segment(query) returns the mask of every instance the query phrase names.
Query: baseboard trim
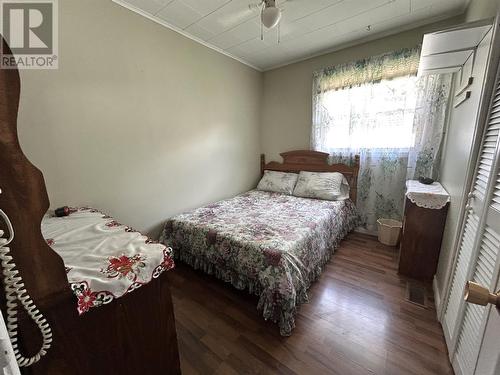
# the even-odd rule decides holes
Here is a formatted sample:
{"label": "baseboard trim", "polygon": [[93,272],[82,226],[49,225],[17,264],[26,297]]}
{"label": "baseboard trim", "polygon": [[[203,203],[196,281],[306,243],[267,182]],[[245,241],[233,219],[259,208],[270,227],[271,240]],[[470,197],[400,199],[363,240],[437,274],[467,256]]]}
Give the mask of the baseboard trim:
{"label": "baseboard trim", "polygon": [[436,308],[437,316],[438,321],[441,322],[441,309],[442,311],[441,298],[440,293],[437,281],[436,276],[434,276],[432,284],[432,287],[434,295],[434,299]]}

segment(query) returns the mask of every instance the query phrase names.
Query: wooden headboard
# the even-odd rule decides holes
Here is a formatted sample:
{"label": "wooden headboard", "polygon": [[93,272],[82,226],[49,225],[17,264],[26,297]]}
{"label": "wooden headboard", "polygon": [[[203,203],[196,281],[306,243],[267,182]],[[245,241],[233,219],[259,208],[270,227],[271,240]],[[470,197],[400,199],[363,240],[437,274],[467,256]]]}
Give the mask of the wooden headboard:
{"label": "wooden headboard", "polygon": [[273,161],[266,163],[264,154],[261,154],[261,175],[266,170],[289,172],[293,172],[297,173],[301,171],[324,172],[339,172],[343,174],[349,182],[350,188],[350,198],[356,204],[357,192],[357,182],[360,163],[360,159],[359,155],[355,155],[352,167],[345,164],[329,164],[328,161],[329,154],[322,152],[306,150],[296,150],[287,152],[280,154],[283,159],[282,163]]}

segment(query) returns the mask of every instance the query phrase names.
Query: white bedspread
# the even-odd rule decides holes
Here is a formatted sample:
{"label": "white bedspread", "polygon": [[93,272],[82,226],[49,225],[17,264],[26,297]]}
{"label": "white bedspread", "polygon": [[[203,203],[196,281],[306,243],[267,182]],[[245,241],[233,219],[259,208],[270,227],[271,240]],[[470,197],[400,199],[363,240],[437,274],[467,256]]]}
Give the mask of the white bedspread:
{"label": "white bedspread", "polygon": [[154,242],[147,237],[129,227],[122,225],[111,218],[96,210],[89,208],[71,209],[71,215],[64,217],[45,217],[42,221],[42,233],[47,242],[61,257],[65,264],[69,283],[78,300],[78,310],[80,314],[87,312],[91,308],[105,304],[130,292],[158,277],[161,273],[174,267],[174,263],[171,256],[171,249],[161,244]]}

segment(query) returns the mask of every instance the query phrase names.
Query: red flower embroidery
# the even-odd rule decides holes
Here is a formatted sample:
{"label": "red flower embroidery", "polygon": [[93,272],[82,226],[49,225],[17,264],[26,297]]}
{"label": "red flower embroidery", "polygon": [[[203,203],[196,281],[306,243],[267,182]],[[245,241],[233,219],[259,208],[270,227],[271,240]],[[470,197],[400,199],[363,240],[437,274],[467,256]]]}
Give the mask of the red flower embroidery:
{"label": "red flower embroidery", "polygon": [[48,246],[51,246],[55,244],[55,241],[53,239],[49,238],[50,239],[46,239],[46,242]]}
{"label": "red flower embroidery", "polygon": [[169,256],[166,256],[164,257],[163,266],[165,270],[169,270],[173,268],[174,267],[174,263],[173,259]]}
{"label": "red flower embroidery", "polygon": [[121,224],[114,220],[111,221],[105,224],[106,226],[111,228],[112,227],[117,227],[121,225]]}
{"label": "red flower embroidery", "polygon": [[96,299],[96,294],[94,293],[89,289],[84,289],[78,296],[78,310],[82,313],[87,312],[90,308],[94,306],[94,303]]}
{"label": "red flower embroidery", "polygon": [[114,278],[114,277],[121,278],[126,277],[133,280],[137,277],[137,275],[145,265],[144,260],[146,259],[141,254],[137,254],[131,257],[124,255],[117,257],[109,257],[109,263],[106,269],[101,271],[109,276],[107,277]]}

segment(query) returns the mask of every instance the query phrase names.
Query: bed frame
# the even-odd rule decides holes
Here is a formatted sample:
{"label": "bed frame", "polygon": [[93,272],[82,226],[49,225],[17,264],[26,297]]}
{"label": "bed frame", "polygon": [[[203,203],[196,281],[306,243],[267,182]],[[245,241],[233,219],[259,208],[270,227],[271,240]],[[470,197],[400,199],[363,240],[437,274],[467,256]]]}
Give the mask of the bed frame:
{"label": "bed frame", "polygon": [[351,166],[344,164],[329,164],[328,161],[329,154],[322,152],[306,150],[297,150],[286,152],[280,154],[283,159],[282,163],[272,161],[266,164],[265,155],[261,153],[261,174],[263,174],[264,170],[268,170],[297,173],[301,171],[326,172],[339,172],[343,174],[349,182],[350,188],[350,198],[355,204],[357,197],[357,182],[360,165],[360,159],[359,155],[355,155]]}
{"label": "bed frame", "polygon": [[[53,346],[42,360],[30,367],[22,369],[23,374],[77,375],[102,374],[180,374],[179,358],[173,309],[167,273],[135,291],[104,306],[94,309],[79,317],[76,308],[76,298],[70,290],[62,259],[48,246],[42,236],[40,226],[42,217],[49,208],[49,201],[42,173],[30,163],[21,150],[17,135],[17,118],[20,89],[20,79],[17,69],[10,70],[0,69],[0,189],[0,206],[10,218],[15,231],[15,238],[11,245],[11,254],[24,281],[25,287],[50,324],[53,332]],[[37,352],[42,337],[22,310],[19,314],[19,341],[25,355],[32,355]],[[5,317],[5,295],[0,291],[0,307]],[[0,35],[3,51],[10,53],[9,47]],[[0,229],[5,230],[4,223],[0,219]]]}

